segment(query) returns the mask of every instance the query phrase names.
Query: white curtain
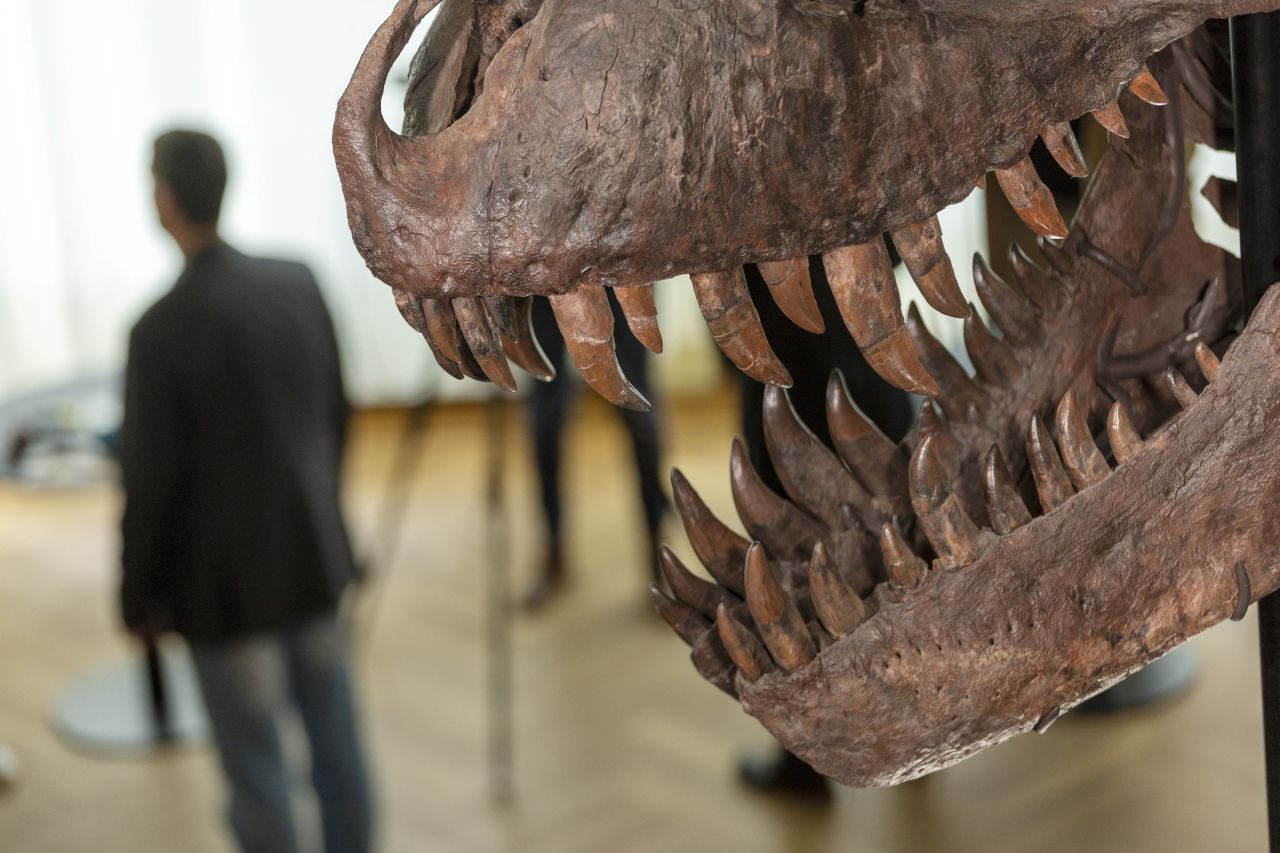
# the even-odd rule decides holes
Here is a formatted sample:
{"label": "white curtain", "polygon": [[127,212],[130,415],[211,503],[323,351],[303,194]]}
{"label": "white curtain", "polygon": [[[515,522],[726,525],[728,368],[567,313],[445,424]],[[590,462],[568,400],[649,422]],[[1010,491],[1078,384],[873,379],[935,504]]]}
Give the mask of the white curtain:
{"label": "white curtain", "polygon": [[[0,0],[0,311],[0,399],[30,390],[121,370],[128,326],[174,279],[182,260],[155,222],[148,169],[152,137],[170,126],[193,126],[214,132],[227,148],[232,177],[224,211],[225,236],[244,250],[305,260],[316,271],[338,325],[352,397],[360,403],[410,401],[440,375],[424,345],[400,320],[384,287],[371,278],[351,243],[329,145],[334,105],[366,41],[394,3],[388,0]],[[670,282],[659,290],[669,354],[656,365],[663,383],[702,384],[716,376],[709,341],[685,283]],[[967,278],[967,256],[986,239],[980,202],[945,216],[944,225],[960,277]],[[388,88],[386,112],[396,126],[410,46]],[[451,393],[474,393],[478,386],[448,382]]]}

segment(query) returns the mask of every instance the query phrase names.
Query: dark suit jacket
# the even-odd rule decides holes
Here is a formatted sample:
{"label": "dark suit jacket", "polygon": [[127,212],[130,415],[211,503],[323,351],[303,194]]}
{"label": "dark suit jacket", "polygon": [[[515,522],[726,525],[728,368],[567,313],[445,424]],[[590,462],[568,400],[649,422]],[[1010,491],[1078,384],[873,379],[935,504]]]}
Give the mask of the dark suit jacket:
{"label": "dark suit jacket", "polygon": [[122,608],[125,623],[132,628],[170,629],[193,639],[217,639],[281,627],[304,617],[332,610],[356,570],[339,505],[340,468],[348,416],[332,322],[309,269],[296,263],[250,258],[221,242],[190,261],[172,290],[151,307],[136,325],[130,339],[120,451],[124,487]]}

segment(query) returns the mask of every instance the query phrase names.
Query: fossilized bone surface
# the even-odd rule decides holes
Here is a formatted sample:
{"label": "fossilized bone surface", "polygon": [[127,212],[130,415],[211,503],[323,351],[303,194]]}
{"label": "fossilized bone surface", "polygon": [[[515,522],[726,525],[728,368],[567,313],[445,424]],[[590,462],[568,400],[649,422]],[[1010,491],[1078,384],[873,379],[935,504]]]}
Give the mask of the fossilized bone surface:
{"label": "fossilized bone surface", "polygon": [[[786,496],[765,488],[739,445],[731,455],[731,485],[747,539],[713,517],[678,471],[672,485],[691,543],[715,584],[663,556],[672,596],[655,590],[657,610],[691,646],[694,666],[817,768],[849,784],[891,784],[938,768],[1053,717],[1278,585],[1261,545],[1274,536],[1275,445],[1278,296],[1272,293],[1220,368],[1211,349],[1235,331],[1237,265],[1194,234],[1186,201],[1186,144],[1215,139],[1215,65],[1202,32],[1150,56],[1209,17],[1276,7],[1278,2],[841,2],[837,0],[737,0],[721,3],[596,4],[578,0],[448,0],[414,62],[403,138],[386,128],[377,109],[384,72],[430,4],[405,0],[374,38],[340,104],[334,143],[357,245],[448,372],[515,387],[508,360],[541,378],[550,375],[529,329],[526,293],[549,293],[572,357],[589,384],[619,405],[646,406],[617,367],[603,285],[615,287],[630,326],[651,349],[662,350],[649,280],[687,270],[714,338],[744,372],[782,387],[791,379],[768,345],[738,265],[756,261],[780,308],[803,329],[820,329],[804,254],[820,251],[845,325],[874,368],[894,384],[935,397],[901,448],[875,432],[833,377],[827,411],[834,452],[802,425],[779,387],[766,394],[765,437]],[[1008,284],[975,259],[978,293],[1003,336],[997,338],[963,302],[934,215],[989,169],[1026,224],[1042,238],[1043,268],[1015,252]],[[1037,133],[1070,175],[1088,170],[1067,121],[1091,109],[1112,137],[1069,232],[1025,153]],[[912,313],[904,323],[881,235],[887,231],[932,307],[966,319],[966,344],[977,374],[967,375]],[[1216,379],[1197,401],[1200,379],[1162,370],[1182,366]]]}

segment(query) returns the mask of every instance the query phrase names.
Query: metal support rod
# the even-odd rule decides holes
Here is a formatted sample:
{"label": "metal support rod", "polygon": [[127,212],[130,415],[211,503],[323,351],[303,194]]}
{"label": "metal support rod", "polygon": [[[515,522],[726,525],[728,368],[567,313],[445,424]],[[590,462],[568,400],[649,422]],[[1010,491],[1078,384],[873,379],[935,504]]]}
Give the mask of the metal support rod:
{"label": "metal support rod", "polygon": [[487,460],[485,510],[487,525],[484,555],[487,585],[488,709],[490,796],[494,806],[507,806],[513,798],[513,712],[511,610],[511,578],[505,486],[508,405],[503,397],[495,394],[488,402],[486,409],[488,447]]}
{"label": "metal support rod", "polygon": [[[1237,168],[1244,301],[1246,316],[1250,315],[1267,288],[1280,279],[1280,143],[1280,12],[1239,17],[1231,20],[1231,32]],[[1267,799],[1270,851],[1280,853],[1280,597],[1272,595],[1258,602]]]}

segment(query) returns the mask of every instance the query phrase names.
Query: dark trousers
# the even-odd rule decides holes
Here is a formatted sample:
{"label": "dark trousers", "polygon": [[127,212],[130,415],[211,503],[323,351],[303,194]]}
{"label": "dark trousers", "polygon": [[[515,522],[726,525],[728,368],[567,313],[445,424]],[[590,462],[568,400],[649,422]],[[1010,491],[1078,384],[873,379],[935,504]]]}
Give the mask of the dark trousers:
{"label": "dark trousers", "polygon": [[[549,535],[553,540],[560,535],[562,523],[561,461],[564,429],[576,394],[574,383],[565,370],[565,344],[548,301],[541,297],[534,297],[532,322],[533,329],[549,361],[557,371],[557,377],[549,383],[535,383],[529,397],[528,407],[545,521]],[[608,295],[615,322],[615,341],[618,360],[629,381],[655,406],[652,412],[637,412],[615,407],[630,436],[643,513],[650,533],[655,533],[668,504],[659,476],[661,441],[656,399],[649,380],[647,351],[630,331],[612,291]]]}

